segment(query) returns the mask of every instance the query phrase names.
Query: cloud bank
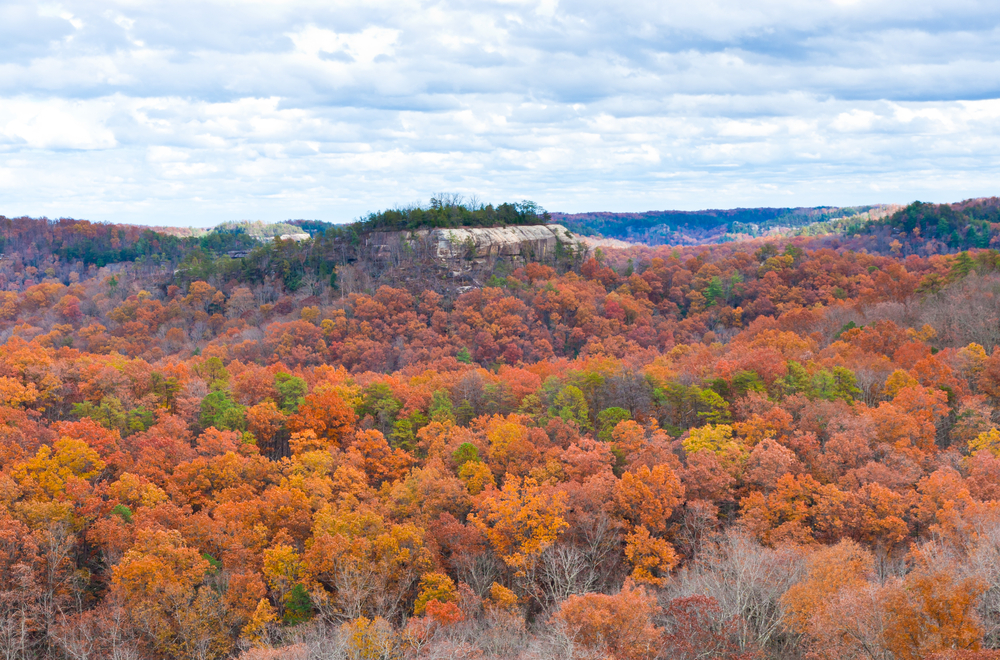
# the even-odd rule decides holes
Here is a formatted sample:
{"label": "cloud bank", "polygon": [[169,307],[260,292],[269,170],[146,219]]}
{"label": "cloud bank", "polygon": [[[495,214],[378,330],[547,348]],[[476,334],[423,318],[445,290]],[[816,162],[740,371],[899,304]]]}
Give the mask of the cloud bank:
{"label": "cloud bank", "polygon": [[164,2],[0,3],[0,212],[159,224],[208,225],[225,220],[309,218],[344,221],[378,208],[424,200],[437,191],[459,192],[487,200],[532,199],[553,211],[641,210],[953,200],[1000,192],[1000,4],[985,1],[795,0],[612,3],[581,0],[290,2]]}

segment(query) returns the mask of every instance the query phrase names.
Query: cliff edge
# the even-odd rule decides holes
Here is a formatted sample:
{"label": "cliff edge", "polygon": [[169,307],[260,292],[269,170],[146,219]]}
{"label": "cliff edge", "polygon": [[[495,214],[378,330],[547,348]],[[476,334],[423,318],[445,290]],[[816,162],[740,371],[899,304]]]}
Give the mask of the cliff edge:
{"label": "cliff edge", "polygon": [[548,225],[524,225],[486,228],[482,227],[445,228],[395,232],[375,232],[368,237],[368,244],[386,259],[398,254],[413,253],[428,255],[444,265],[463,261],[480,263],[491,260],[502,259],[530,261],[548,261],[565,254],[581,254],[586,252],[587,247],[584,241],[561,225],[552,224]]}

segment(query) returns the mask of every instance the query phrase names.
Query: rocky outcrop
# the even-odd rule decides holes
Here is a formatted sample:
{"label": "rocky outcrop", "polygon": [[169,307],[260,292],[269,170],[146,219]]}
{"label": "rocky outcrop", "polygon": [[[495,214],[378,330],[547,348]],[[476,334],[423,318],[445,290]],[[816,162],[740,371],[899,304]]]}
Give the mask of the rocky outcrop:
{"label": "rocky outcrop", "polygon": [[463,258],[481,259],[491,257],[508,257],[525,256],[542,262],[555,254],[559,241],[569,248],[578,242],[571,232],[561,225],[530,225],[490,228],[437,229],[421,232],[427,235],[434,248],[436,257],[443,260]]}
{"label": "rocky outcrop", "polygon": [[483,262],[495,259],[508,259],[522,261],[548,261],[564,254],[583,254],[587,249],[585,243],[562,225],[530,225],[484,228],[458,228],[421,230],[405,232],[382,232],[371,235],[369,240],[377,255],[387,259],[406,253],[429,256],[443,264],[453,264],[457,262]]}

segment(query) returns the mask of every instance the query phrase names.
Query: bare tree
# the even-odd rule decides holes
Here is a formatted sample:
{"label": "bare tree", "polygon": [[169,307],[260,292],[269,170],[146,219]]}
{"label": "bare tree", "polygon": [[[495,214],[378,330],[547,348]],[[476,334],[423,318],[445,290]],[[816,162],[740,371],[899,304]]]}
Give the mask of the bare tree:
{"label": "bare tree", "polygon": [[993,274],[981,276],[972,271],[968,276],[944,289],[937,294],[924,300],[920,312],[920,323],[927,323],[937,331],[939,341],[947,345],[962,346],[975,342],[990,350],[993,346],[1000,345],[1000,276]]}
{"label": "bare tree", "polygon": [[135,641],[128,633],[127,614],[121,606],[113,604],[106,604],[97,609],[70,616],[62,616],[51,634],[56,644],[65,655],[72,660],[140,660],[142,655]]}
{"label": "bare tree", "polygon": [[781,615],[780,598],[797,579],[801,569],[800,557],[791,549],[767,549],[739,530],[730,529],[706,545],[704,550],[690,566],[681,571],[670,586],[668,593],[675,596],[702,594],[716,599],[721,609],[720,618],[724,621],[738,616],[747,624],[741,643],[749,648],[781,645]]}
{"label": "bare tree", "polygon": [[481,597],[488,593],[492,584],[501,578],[504,568],[497,557],[491,552],[475,552],[451,558],[457,570],[459,580],[469,585],[475,594]]}
{"label": "bare tree", "polygon": [[866,405],[873,406],[879,401],[883,399],[882,393],[884,384],[891,373],[891,363],[886,361],[885,366],[879,365],[867,365],[856,368],[854,372],[857,384],[862,393],[862,398]]}
{"label": "bare tree", "polygon": [[0,593],[0,660],[22,660],[30,657],[38,639],[32,623],[35,612],[30,595],[35,587],[30,567],[24,564],[14,566],[14,580],[17,585],[14,589]]}

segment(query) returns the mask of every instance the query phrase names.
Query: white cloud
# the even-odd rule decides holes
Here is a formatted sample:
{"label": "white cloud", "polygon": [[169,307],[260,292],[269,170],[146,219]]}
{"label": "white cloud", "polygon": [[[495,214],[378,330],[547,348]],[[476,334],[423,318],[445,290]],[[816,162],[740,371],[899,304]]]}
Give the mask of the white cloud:
{"label": "white cloud", "polygon": [[313,24],[297,33],[288,34],[299,51],[314,57],[321,57],[325,55],[341,55],[346,56],[342,61],[370,64],[379,56],[391,56],[394,52],[394,44],[400,34],[399,30],[376,27],[368,28],[355,34],[339,34],[331,30],[319,28]]}
{"label": "white cloud", "polygon": [[0,106],[0,133],[9,147],[48,150],[77,149],[81,150],[108,149],[115,147],[117,143],[114,133],[104,125],[110,110],[110,104],[104,101],[93,103],[79,101],[19,99],[6,99]]}
{"label": "white cloud", "polygon": [[184,150],[166,146],[151,146],[147,151],[147,160],[152,163],[172,163],[187,161],[191,155]]}
{"label": "white cloud", "polygon": [[596,0],[520,0],[464,3],[415,0],[228,2],[180,0],[176,3],[67,1],[42,8],[23,0],[0,6],[0,184],[7,215],[25,213],[158,223],[208,224],[231,218],[317,217],[341,222],[376,208],[427,198],[432,191],[453,190],[491,200],[532,198],[552,210],[624,209],[956,199],[997,192],[1000,102],[1000,5],[976,0],[913,2],[897,0],[663,3],[657,0],[613,4]]}
{"label": "white cloud", "polygon": [[836,118],[832,121],[832,126],[835,130],[845,132],[857,132],[866,131],[872,128],[878,116],[874,112],[863,110],[853,110],[838,114]]}

